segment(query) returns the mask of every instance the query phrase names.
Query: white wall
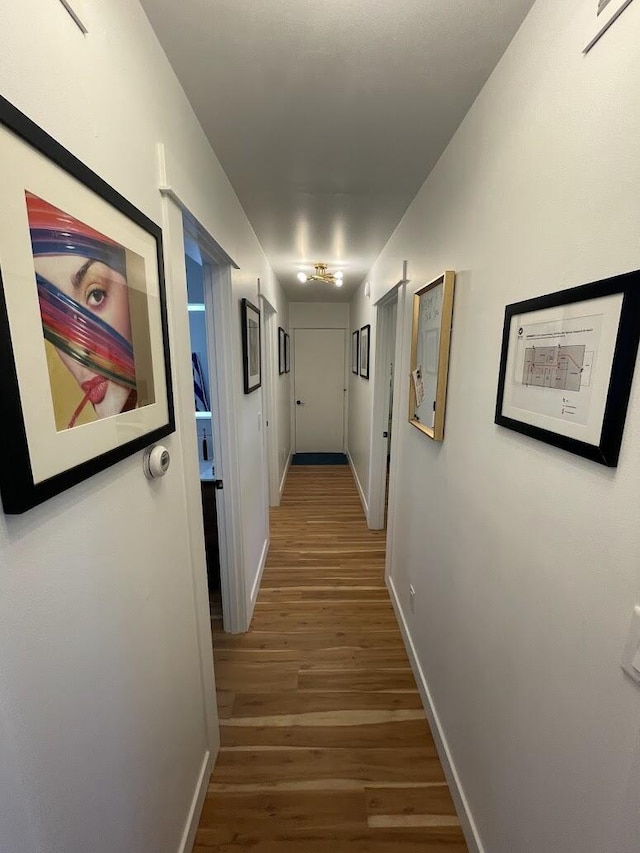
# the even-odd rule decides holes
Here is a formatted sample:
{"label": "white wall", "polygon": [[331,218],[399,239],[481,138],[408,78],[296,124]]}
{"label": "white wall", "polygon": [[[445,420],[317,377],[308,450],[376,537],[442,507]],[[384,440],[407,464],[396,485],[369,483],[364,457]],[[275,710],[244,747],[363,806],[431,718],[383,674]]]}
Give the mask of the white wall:
{"label": "white wall", "polygon": [[[637,853],[640,836],[640,692],[619,669],[630,618],[640,587],[640,369],[636,373],[618,469],[611,470],[493,425],[504,305],[640,267],[640,50],[640,4],[634,2],[586,59],[581,53],[595,2],[539,0],[484,90],[370,273],[374,300],[382,294],[406,257],[412,292],[447,268],[458,270],[444,443],[432,443],[406,422],[408,382],[401,378],[395,425],[399,435],[399,485],[392,499],[394,553],[392,579],[468,802],[487,853]],[[409,581],[416,587],[415,614],[408,608]],[[404,333],[409,334],[411,301],[407,299]],[[401,374],[408,372],[408,337]]]}
{"label": "white wall", "polygon": [[[205,693],[199,662],[198,617],[207,606],[194,590],[204,575],[203,551],[190,557],[186,501],[200,486],[180,469],[183,447],[196,454],[191,413],[178,408],[178,432],[167,440],[174,461],[166,479],[150,487],[142,474],[139,454],[18,518],[0,517],[0,800],[2,807],[1,853],[69,853],[82,850],[163,853],[177,851],[207,748],[217,746],[205,727]],[[242,210],[136,0],[86,0],[89,35],[83,38],[58,0],[6,0],[0,10],[0,92],[157,222],[163,221],[156,162],[157,143],[164,143],[174,160],[183,197],[197,218],[241,267],[233,279],[235,296],[257,300],[257,277],[273,305],[281,306],[283,297]],[[255,471],[261,471],[258,426],[261,394],[242,395],[239,306],[233,356],[238,392],[236,406],[243,484],[244,551],[248,578],[255,574],[266,536],[264,511],[255,508]],[[178,381],[190,376],[184,267],[168,280],[172,356]],[[173,255],[182,251],[180,234],[172,248]],[[174,256],[167,270],[180,268]]]}
{"label": "white wall", "polygon": [[298,328],[341,328],[348,329],[349,323],[349,303],[317,303],[289,302],[289,322],[291,329]]}
{"label": "white wall", "polygon": [[[369,487],[371,444],[371,429],[373,394],[373,367],[376,343],[375,324],[376,310],[372,304],[370,297],[364,295],[364,283],[355,294],[350,305],[350,325],[348,337],[349,359],[348,390],[348,428],[346,445],[366,515],[369,511]],[[352,334],[368,323],[370,327],[370,367],[368,380],[351,372],[351,358]]]}

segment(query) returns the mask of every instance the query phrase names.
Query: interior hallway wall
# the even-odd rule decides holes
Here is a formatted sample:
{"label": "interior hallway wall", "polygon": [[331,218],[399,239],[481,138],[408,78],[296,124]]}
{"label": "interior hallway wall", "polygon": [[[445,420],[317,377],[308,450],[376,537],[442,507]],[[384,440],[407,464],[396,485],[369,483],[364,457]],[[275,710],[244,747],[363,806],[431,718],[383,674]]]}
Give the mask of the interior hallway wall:
{"label": "interior hallway wall", "polygon": [[323,303],[301,302],[289,302],[289,322],[291,329],[300,328],[339,328],[348,329],[349,323],[349,303]]}
{"label": "interior hallway wall", "polygon": [[[348,429],[346,445],[365,512],[368,516],[369,506],[369,488],[371,441],[371,429],[373,398],[373,384],[376,338],[376,310],[372,304],[371,298],[365,295],[364,282],[354,296],[350,304],[350,327],[348,337],[349,356]],[[358,362],[358,375],[354,374],[351,369],[351,356],[352,334],[367,324],[371,325],[370,336],[369,372],[370,376],[368,380],[360,376],[360,358]]]}
{"label": "interior hallway wall", "polygon": [[[619,666],[634,605],[640,589],[640,368],[636,372],[618,469],[611,470],[496,426],[493,422],[505,304],[640,268],[640,50],[640,4],[634,2],[587,58],[581,54],[597,4],[574,0],[539,0],[370,273],[373,299],[381,297],[407,258],[412,292],[448,268],[458,271],[444,443],[432,443],[406,422],[411,298],[405,310],[406,359],[398,385],[399,476],[393,504],[394,542],[392,581],[486,853],[637,853],[640,836],[640,690],[623,675]],[[409,583],[416,588],[415,613],[409,607]]]}
{"label": "interior hallway wall", "polygon": [[[178,432],[165,440],[174,460],[167,476],[151,487],[142,474],[140,453],[18,518],[0,517],[0,852],[8,853],[68,853],[87,849],[95,853],[173,853],[178,849],[206,750],[216,744],[207,741],[196,615],[203,603],[194,599],[193,571],[204,577],[204,560],[192,567],[184,496],[200,487],[183,476],[180,463],[184,445],[196,454],[192,414],[178,411]],[[244,554],[249,590],[266,540],[264,509],[254,507],[256,471],[261,471],[258,427],[261,393],[243,396],[239,300],[244,296],[257,303],[257,278],[278,310],[286,301],[222,168],[215,157],[138,3],[134,0],[86,0],[89,35],[83,36],[58,0],[8,0],[0,7],[0,92],[154,220],[162,222],[162,202],[158,190],[157,143],[164,143],[179,171],[181,190],[193,213],[242,269],[232,273],[238,320],[233,325],[237,424],[242,482]],[[186,276],[167,281],[173,367],[191,358],[185,322],[175,322],[186,313]]]}

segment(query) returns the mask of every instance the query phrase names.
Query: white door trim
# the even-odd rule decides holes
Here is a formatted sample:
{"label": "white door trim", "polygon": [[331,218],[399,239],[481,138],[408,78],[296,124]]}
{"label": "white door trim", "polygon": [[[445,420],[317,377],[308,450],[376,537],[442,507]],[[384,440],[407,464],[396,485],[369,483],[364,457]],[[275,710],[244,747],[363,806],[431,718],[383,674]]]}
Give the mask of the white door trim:
{"label": "white door trim", "polygon": [[[231,324],[233,309],[231,270],[229,265],[222,266],[205,263],[203,270],[206,314],[213,318],[213,335],[208,337],[209,376],[213,377],[211,398],[214,453],[216,477],[223,481],[223,489],[216,493],[216,505],[218,521],[224,631],[232,633],[243,633],[248,627],[247,595],[241,526],[242,519],[239,456],[236,425],[233,371],[230,356],[233,351]],[[212,393],[214,384],[218,393]]]}
{"label": "white door trim", "polygon": [[405,319],[408,296],[407,291],[408,280],[405,272],[405,280],[399,284],[397,291],[396,330],[396,338],[394,368],[394,384],[392,422],[393,426],[391,440],[388,505],[387,516],[387,542],[385,566],[385,580],[391,577],[391,568],[395,563],[395,535],[396,495],[399,487],[400,433],[403,415],[400,401],[405,399],[402,393],[402,384],[409,381],[410,352],[409,344],[410,332]]}
{"label": "white door trim", "polygon": [[[218,521],[224,630],[233,634],[247,631],[249,620],[243,550],[239,453],[236,430],[233,363],[230,357],[234,350],[232,326],[234,316],[231,275],[232,266],[237,267],[211,236],[180,202],[175,194],[161,189],[166,204],[173,203],[174,209],[180,211],[180,234],[177,224],[172,222],[165,230],[172,244],[180,245],[184,264],[184,234],[197,243],[204,256],[205,264],[203,268],[207,314],[213,317],[213,335],[208,335],[210,376],[216,380],[210,384],[217,387],[217,412],[212,411],[216,471],[222,473],[223,488],[217,495],[216,502]],[[199,548],[199,543],[194,543],[194,537],[203,539],[202,521],[198,524],[191,516],[201,516],[201,504],[197,511],[190,511],[190,521],[192,548]],[[189,458],[192,450],[190,442],[183,441],[183,464],[185,472],[189,470]],[[207,631],[210,637],[210,618],[207,612]],[[216,395],[212,393],[212,409],[216,408],[213,399]],[[193,449],[194,459],[198,458],[197,449]]]}
{"label": "white door trim", "polygon": [[[193,592],[204,716],[209,750],[215,759],[219,747],[219,735],[215,683],[212,677],[213,665],[212,641],[207,583],[201,496],[200,492],[197,438],[193,423],[194,411],[192,366],[187,359],[178,359],[173,356],[172,364],[176,426],[180,441],[176,445],[182,453],[171,470],[181,477],[187,528],[187,537]],[[182,212],[176,204],[165,198],[162,204],[162,214],[165,256],[167,263],[167,279],[174,283],[167,290],[171,339],[189,341],[189,324],[187,306],[187,291]]]}
{"label": "white door trim", "polygon": [[388,429],[389,417],[389,369],[392,341],[394,344],[396,329],[391,327],[391,306],[397,303],[397,292],[395,288],[391,295],[376,307],[376,325],[373,387],[373,404],[370,446],[370,466],[368,506],[368,526],[372,529],[383,529],[385,525],[385,509],[388,439],[383,436]]}
{"label": "white door trim", "polygon": [[[369,464],[368,526],[372,529],[383,529],[385,525],[385,508],[387,465],[387,440],[383,434],[388,428],[389,416],[389,374],[387,368],[391,354],[390,349],[395,335],[394,361],[392,429],[390,456],[389,489],[387,519],[387,562],[391,553],[393,518],[392,494],[397,464],[398,443],[397,439],[401,417],[398,407],[404,370],[402,361],[404,344],[404,326],[402,321],[407,280],[405,263],[404,278],[376,303],[376,340],[373,384],[373,396]],[[390,305],[397,302],[395,329],[391,327]]]}

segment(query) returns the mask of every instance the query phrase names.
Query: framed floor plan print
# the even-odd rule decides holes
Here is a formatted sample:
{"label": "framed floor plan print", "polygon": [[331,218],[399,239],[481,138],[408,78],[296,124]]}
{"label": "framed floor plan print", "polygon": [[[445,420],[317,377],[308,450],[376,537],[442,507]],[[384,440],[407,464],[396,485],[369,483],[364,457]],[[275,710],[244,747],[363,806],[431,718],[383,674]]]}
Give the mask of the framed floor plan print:
{"label": "framed floor plan print", "polygon": [[506,306],[495,423],[611,467],[617,466],[640,335],[640,271],[627,274]]}
{"label": "framed floor plan print", "polygon": [[4,99],[0,99],[0,415],[7,457],[0,469],[0,489],[5,513],[21,513],[174,431],[174,426],[160,228]]}

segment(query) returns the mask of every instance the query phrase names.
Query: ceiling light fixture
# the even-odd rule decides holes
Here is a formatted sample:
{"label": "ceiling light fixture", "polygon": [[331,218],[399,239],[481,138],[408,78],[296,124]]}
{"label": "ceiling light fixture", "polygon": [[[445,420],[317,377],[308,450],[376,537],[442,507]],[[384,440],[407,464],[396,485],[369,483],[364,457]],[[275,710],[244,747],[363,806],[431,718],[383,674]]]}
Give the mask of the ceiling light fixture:
{"label": "ceiling light fixture", "polygon": [[334,273],[327,272],[327,264],[323,263],[314,263],[315,271],[312,275],[307,275],[303,272],[298,272],[297,277],[302,284],[308,281],[318,281],[330,284],[334,284],[337,288],[343,286],[343,274],[341,270]]}

